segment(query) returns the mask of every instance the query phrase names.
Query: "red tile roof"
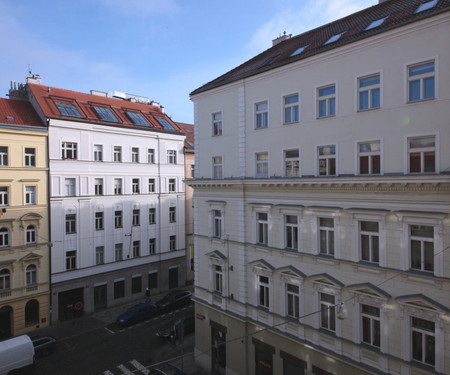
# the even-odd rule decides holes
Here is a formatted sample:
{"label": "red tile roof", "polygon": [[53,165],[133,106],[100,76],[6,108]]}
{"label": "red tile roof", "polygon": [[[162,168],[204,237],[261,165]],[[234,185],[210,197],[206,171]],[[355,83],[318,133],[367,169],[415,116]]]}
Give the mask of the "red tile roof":
{"label": "red tile roof", "polygon": [[[168,132],[179,132],[180,128],[165,114],[159,106],[135,102],[103,96],[83,93],[36,84],[28,83],[27,85],[32,95],[37,102],[45,117],[51,119],[60,119],[78,122],[96,123],[104,125],[123,126],[127,127]],[[62,103],[73,104],[82,117],[75,117],[62,115],[55,103]],[[106,108],[110,109],[117,119],[117,122],[102,120],[97,113],[93,106]],[[136,125],[125,112],[131,112],[140,114],[149,123],[150,127],[146,125]],[[164,128],[156,119],[166,119],[174,128],[174,130]]]}
{"label": "red tile roof", "polygon": [[[428,2],[431,0],[388,0],[333,22],[283,41],[234,69],[193,91],[190,95],[198,94],[227,84],[251,76],[322,53],[341,46],[370,37],[407,24],[445,12],[450,11],[450,0],[439,0],[435,7],[419,13],[414,13],[420,5]],[[385,17],[385,21],[379,26],[369,30],[365,30],[371,23]],[[324,45],[331,37],[340,33],[344,34],[335,42]],[[290,56],[300,47],[306,47],[301,53],[295,56]]]}
{"label": "red tile roof", "polygon": [[184,146],[186,150],[194,150],[194,125],[190,124],[177,122],[176,124],[179,126],[186,135],[185,143]]}
{"label": "red tile roof", "polygon": [[0,98],[0,124],[16,125],[20,125],[40,127],[44,127],[45,125],[41,120],[36,112],[30,102],[19,100]]}

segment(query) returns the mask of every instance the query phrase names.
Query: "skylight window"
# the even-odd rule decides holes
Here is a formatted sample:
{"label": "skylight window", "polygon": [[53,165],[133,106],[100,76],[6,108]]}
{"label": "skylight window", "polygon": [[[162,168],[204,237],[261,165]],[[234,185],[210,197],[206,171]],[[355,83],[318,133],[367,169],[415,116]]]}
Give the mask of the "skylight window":
{"label": "skylight window", "polygon": [[126,112],[126,113],[133,122],[134,124],[139,125],[144,125],[149,126],[149,124],[145,119],[142,114],[133,112]]}
{"label": "skylight window", "polygon": [[267,59],[260,67],[262,67],[266,66],[271,65],[274,60],[281,55],[279,54],[277,54]]}
{"label": "skylight window", "polygon": [[160,124],[162,126],[166,129],[172,130],[176,130],[175,129],[170,123],[167,119],[163,118],[156,118],[156,119]]}
{"label": "skylight window", "polygon": [[372,22],[365,30],[365,31],[381,26],[383,24],[387,17],[383,17],[385,18],[382,18]]}
{"label": "skylight window", "polygon": [[339,40],[340,38],[345,32],[341,32],[343,33],[336,34],[327,40],[324,44],[325,45],[333,43]]}
{"label": "skylight window", "polygon": [[194,146],[190,141],[186,141],[188,142],[186,143],[192,147],[194,147]]}
{"label": "skylight window", "polygon": [[69,103],[55,102],[55,103],[59,110],[61,114],[61,115],[66,116],[73,117],[77,117],[81,118],[82,116],[74,105]]}
{"label": "skylight window", "polygon": [[292,57],[300,54],[310,45],[307,45],[303,46],[299,48],[290,55],[290,57]]}
{"label": "skylight window", "polygon": [[419,13],[432,8],[435,7],[438,2],[438,0],[433,0],[422,4],[416,9],[415,13]]}
{"label": "skylight window", "polygon": [[94,108],[97,113],[101,119],[107,121],[118,122],[118,120],[116,116],[115,116],[110,108],[100,107],[98,107],[94,106]]}

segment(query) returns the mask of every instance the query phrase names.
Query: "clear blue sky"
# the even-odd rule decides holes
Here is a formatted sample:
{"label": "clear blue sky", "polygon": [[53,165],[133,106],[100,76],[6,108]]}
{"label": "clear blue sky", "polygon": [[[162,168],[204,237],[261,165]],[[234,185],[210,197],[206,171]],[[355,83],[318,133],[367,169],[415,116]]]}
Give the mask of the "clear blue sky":
{"label": "clear blue sky", "polygon": [[41,76],[44,85],[88,93],[93,89],[107,92],[115,90],[147,97],[164,105],[168,114],[176,121],[193,123],[193,106],[189,98],[190,92],[272,46],[271,41],[284,32],[295,35],[376,4],[378,0],[124,0],[0,0],[0,97],[6,97],[11,81],[25,83],[29,64],[33,73]]}

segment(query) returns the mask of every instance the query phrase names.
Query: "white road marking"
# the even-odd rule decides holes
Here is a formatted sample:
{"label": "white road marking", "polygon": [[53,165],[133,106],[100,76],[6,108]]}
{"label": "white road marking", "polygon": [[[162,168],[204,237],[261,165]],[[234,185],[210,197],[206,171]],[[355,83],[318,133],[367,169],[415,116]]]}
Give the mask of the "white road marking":
{"label": "white road marking", "polygon": [[133,359],[130,363],[145,375],[148,375],[150,371],[144,366],[136,360]]}
{"label": "white road marking", "polygon": [[103,374],[106,375],[114,375],[111,371],[107,370],[108,371],[104,371]]}
{"label": "white road marking", "polygon": [[129,370],[123,365],[120,365],[116,367],[119,368],[122,372],[123,374],[130,375],[134,375],[132,374],[134,373]]}

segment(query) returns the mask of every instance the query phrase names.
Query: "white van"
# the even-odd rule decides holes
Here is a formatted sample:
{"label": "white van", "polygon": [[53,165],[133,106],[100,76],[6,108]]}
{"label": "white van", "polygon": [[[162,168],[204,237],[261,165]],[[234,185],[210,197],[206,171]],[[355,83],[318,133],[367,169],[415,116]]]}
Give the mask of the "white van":
{"label": "white van", "polygon": [[16,371],[28,369],[35,366],[35,356],[34,347],[32,341],[28,335],[23,335],[0,342],[0,375],[7,375]]}

